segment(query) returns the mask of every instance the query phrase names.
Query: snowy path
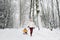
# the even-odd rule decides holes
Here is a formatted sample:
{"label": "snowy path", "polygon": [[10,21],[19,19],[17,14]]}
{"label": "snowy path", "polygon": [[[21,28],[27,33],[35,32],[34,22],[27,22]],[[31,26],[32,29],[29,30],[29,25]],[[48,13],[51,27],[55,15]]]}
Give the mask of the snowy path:
{"label": "snowy path", "polygon": [[52,31],[48,30],[49,29],[42,28],[38,31],[37,29],[34,30],[32,38],[29,34],[29,33],[28,31],[28,35],[23,35],[22,31],[22,27],[21,29],[3,29],[5,30],[0,29],[0,40],[60,40],[60,30],[57,29]]}

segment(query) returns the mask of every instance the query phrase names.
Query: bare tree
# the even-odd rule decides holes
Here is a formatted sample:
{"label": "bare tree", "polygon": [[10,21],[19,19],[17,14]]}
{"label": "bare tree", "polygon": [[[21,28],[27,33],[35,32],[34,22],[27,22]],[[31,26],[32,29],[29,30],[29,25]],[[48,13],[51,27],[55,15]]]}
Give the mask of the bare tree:
{"label": "bare tree", "polygon": [[43,7],[44,9],[43,4],[43,0],[40,0],[41,9],[42,13],[41,17],[43,24],[44,22],[44,24],[46,28],[46,20],[44,12],[44,11]]}
{"label": "bare tree", "polygon": [[29,17],[31,20],[31,12],[32,4],[32,0],[30,2],[30,10]]}
{"label": "bare tree", "polygon": [[39,27],[38,16],[40,11],[39,8],[39,0],[36,0],[36,15],[37,19],[36,24],[38,28],[39,31],[40,28]]}
{"label": "bare tree", "polygon": [[57,6],[58,15],[59,19],[59,29],[60,27],[60,17],[59,8],[59,4],[58,0],[56,0]]}

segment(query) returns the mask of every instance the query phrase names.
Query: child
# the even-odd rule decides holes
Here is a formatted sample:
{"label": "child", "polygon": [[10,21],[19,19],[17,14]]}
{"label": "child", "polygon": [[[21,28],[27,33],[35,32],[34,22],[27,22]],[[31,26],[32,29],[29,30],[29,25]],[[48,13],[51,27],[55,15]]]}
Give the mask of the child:
{"label": "child", "polygon": [[24,34],[28,34],[26,33],[28,32],[26,28],[24,28],[23,31]]}

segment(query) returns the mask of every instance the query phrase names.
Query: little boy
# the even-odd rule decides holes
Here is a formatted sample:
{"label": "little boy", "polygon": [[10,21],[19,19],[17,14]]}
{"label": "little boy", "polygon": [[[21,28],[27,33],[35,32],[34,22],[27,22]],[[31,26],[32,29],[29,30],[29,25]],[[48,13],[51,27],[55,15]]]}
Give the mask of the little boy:
{"label": "little boy", "polygon": [[28,32],[26,28],[24,28],[23,31],[24,34],[28,34],[26,33]]}

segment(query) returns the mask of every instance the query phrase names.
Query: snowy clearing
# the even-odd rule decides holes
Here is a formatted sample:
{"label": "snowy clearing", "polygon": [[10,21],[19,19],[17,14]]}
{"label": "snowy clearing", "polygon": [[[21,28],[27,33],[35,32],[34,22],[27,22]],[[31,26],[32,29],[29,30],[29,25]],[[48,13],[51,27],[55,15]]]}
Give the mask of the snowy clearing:
{"label": "snowy clearing", "polygon": [[51,31],[48,29],[42,28],[39,30],[36,29],[38,28],[34,29],[32,37],[31,37],[29,33],[29,28],[28,31],[28,35],[24,35],[22,31],[23,29],[24,28],[16,29],[10,29],[6,28],[8,29],[0,29],[0,40],[60,40],[60,30],[59,29],[55,29],[52,31]]}

